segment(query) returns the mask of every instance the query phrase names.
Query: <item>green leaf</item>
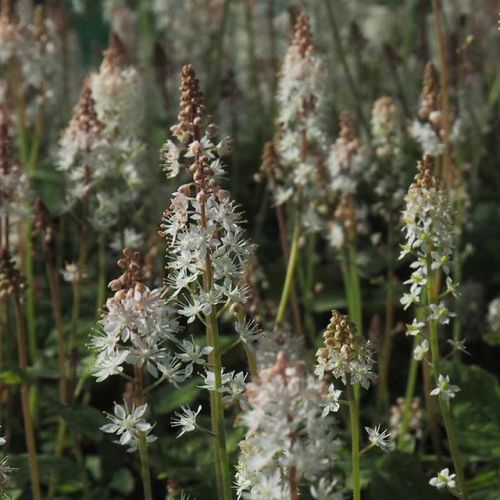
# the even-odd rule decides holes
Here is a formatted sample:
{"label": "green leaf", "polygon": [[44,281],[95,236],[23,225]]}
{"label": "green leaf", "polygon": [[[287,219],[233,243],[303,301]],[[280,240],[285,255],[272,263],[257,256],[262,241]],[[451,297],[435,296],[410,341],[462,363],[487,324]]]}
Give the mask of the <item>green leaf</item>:
{"label": "green leaf", "polygon": [[367,498],[375,500],[385,500],[391,498],[409,500],[432,500],[438,497],[437,491],[428,484],[428,479],[421,469],[418,458],[412,455],[396,451],[395,452],[385,455],[375,463],[375,467],[372,473],[372,479],[368,487],[368,493]]}
{"label": "green leaf", "polygon": [[500,330],[495,330],[497,331],[492,331],[485,334],[484,334],[483,338],[486,343],[491,346],[495,346],[500,345]]}
{"label": "green leaf", "polygon": [[[77,465],[72,461],[66,458],[49,455],[38,455],[38,461],[41,483],[48,484],[53,473],[57,473],[61,479],[61,483],[68,485],[74,482],[79,482],[80,478],[80,473]],[[11,478],[17,487],[22,487],[30,482],[30,473],[28,455],[24,454],[12,455],[9,456],[9,465],[17,469]]]}
{"label": "green leaf", "polygon": [[500,388],[496,377],[477,366],[469,366],[447,363],[443,365],[445,373],[449,374],[451,383],[459,386],[461,390],[451,402],[451,410],[457,431],[459,446],[464,454],[485,459],[492,459],[500,456],[500,412]]}
{"label": "green leaf", "polygon": [[198,380],[193,380],[182,387],[182,390],[177,390],[172,387],[164,387],[155,393],[153,402],[154,412],[159,415],[163,415],[168,414],[180,408],[181,405],[190,405],[198,396],[201,390],[196,386],[201,382]]}
{"label": "green leaf", "polygon": [[347,307],[347,303],[345,295],[343,293],[340,295],[328,294],[322,295],[314,299],[313,308],[314,312],[319,313],[329,312],[333,309],[343,309]]}
{"label": "green leaf", "polygon": [[58,407],[57,413],[63,417],[70,429],[84,436],[99,441],[102,437],[102,433],[98,430],[105,422],[105,416],[99,411],[91,406],[80,405],[79,406],[67,407],[62,406]]}
{"label": "green leaf", "polygon": [[9,385],[17,385],[22,383],[23,382],[23,378],[19,372],[12,370],[5,370],[1,372],[0,373],[0,381],[2,384]]}
{"label": "green leaf", "polygon": [[135,483],[134,478],[131,472],[128,469],[122,468],[114,473],[110,485],[110,489],[114,490],[122,494],[127,495],[132,493],[134,489]]}

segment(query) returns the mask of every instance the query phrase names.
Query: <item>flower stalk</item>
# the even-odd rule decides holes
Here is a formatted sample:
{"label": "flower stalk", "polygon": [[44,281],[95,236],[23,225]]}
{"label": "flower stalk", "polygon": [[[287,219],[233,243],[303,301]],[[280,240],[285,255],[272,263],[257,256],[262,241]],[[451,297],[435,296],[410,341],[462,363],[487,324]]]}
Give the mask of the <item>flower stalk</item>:
{"label": "flower stalk", "polygon": [[350,415],[351,448],[352,470],[352,482],[353,500],[361,500],[361,484],[360,461],[361,454],[360,451],[360,427],[358,403],[354,393],[353,387],[348,379],[346,384],[348,395]]}

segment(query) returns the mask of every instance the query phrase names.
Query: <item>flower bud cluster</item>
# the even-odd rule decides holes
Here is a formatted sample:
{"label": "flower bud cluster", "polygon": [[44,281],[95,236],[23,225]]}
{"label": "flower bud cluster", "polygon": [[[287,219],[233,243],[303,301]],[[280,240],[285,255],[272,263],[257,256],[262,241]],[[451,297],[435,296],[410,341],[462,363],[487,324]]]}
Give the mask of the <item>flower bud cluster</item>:
{"label": "flower bud cluster", "polygon": [[313,484],[326,475],[332,466],[338,447],[338,443],[331,434],[331,419],[321,417],[321,406],[324,401],[324,386],[308,373],[306,365],[302,362],[290,362],[284,352],[280,352],[273,364],[260,371],[258,379],[249,384],[247,391],[250,409],[242,415],[242,422],[248,429],[245,439],[240,443],[241,452],[237,468],[236,481],[238,497],[251,498],[288,498],[290,480],[298,482],[305,480]]}
{"label": "flower bud cluster", "polygon": [[373,355],[373,349],[370,342],[363,339],[356,334],[354,325],[350,323],[347,316],[341,314],[338,310],[333,310],[331,320],[323,335],[325,347],[319,348],[316,354],[317,364],[314,373],[322,379],[327,373],[331,373],[335,378],[341,378],[344,384],[359,384],[367,390],[375,376],[373,369],[375,363]]}

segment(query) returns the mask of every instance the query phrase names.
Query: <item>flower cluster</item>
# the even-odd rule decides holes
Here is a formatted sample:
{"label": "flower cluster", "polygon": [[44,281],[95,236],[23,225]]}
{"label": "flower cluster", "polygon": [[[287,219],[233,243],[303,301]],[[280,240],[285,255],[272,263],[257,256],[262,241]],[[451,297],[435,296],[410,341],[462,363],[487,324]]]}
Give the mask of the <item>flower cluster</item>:
{"label": "flower cluster", "polygon": [[[416,438],[420,438],[422,435],[422,420],[423,412],[419,398],[414,398],[410,407],[411,412],[408,424],[408,433],[413,434]],[[405,409],[405,401],[403,397],[398,397],[395,405],[391,406],[390,413],[390,422],[391,434],[395,437],[399,436],[401,433],[402,422]]]}
{"label": "flower cluster", "polygon": [[[455,287],[449,278],[450,269],[449,264],[453,252],[454,240],[454,229],[450,211],[450,204],[445,192],[440,186],[432,171],[433,165],[433,158],[427,155],[418,165],[418,172],[405,198],[406,205],[403,214],[404,231],[406,242],[402,247],[400,259],[411,253],[416,257],[411,265],[412,271],[411,278],[404,283],[410,286],[410,292],[404,294],[401,301],[406,310],[411,304],[421,304],[423,291],[428,282],[431,273],[441,269],[447,279],[447,292],[455,294]],[[442,302],[429,305],[428,315],[429,319],[435,320],[442,324],[448,323],[451,314]]]}
{"label": "flower cluster", "polygon": [[176,176],[184,164],[192,176],[192,181],[179,187],[172,197],[170,207],[164,212],[161,233],[167,242],[167,267],[171,270],[166,283],[180,303],[179,313],[190,322],[198,318],[202,320],[213,312],[245,300],[245,290],[240,284],[251,248],[246,239],[238,206],[231,200],[230,193],[220,187],[218,180],[224,172],[222,158],[230,154],[231,142],[228,137],[215,144],[217,129],[206,117],[198,81],[191,66],[185,66],[182,71],[181,100],[181,111],[179,115],[179,123],[171,128],[180,145],[168,140],[162,150],[162,157],[168,177]]}
{"label": "flower cluster", "polygon": [[28,215],[27,206],[27,196],[29,189],[28,179],[22,168],[20,163],[15,157],[13,152],[14,128],[12,121],[12,111],[8,105],[8,90],[6,86],[2,85],[0,89],[0,213],[11,226],[15,226],[20,220]]}
{"label": "flower cluster", "polygon": [[277,96],[279,125],[277,150],[285,174],[278,181],[275,193],[276,202],[281,204],[289,200],[300,203],[301,220],[305,228],[312,231],[318,231],[322,228],[317,211],[320,188],[318,168],[319,157],[323,156],[326,142],[320,119],[323,102],[325,66],[313,47],[308,15],[301,13],[297,18],[293,40],[285,57],[281,72]]}
{"label": "flower cluster", "polygon": [[367,210],[356,201],[355,196],[365,173],[367,165],[367,156],[356,135],[351,117],[346,111],[340,114],[340,128],[338,138],[332,146],[327,161],[327,167],[329,178],[329,188],[328,193],[334,200],[329,200],[335,206],[334,219],[327,221],[327,236],[330,243],[334,248],[341,248],[355,240],[357,234],[366,233],[366,222]]}
{"label": "flower cluster", "polygon": [[102,133],[104,126],[97,116],[95,109],[95,104],[88,80],[86,80],[78,103],[68,126],[60,139],[57,162],[59,170],[67,174],[67,198],[70,205],[77,201],[87,197],[92,187],[100,181],[100,177],[104,175],[103,170],[108,161],[109,146]]}
{"label": "flower cluster", "polygon": [[237,468],[236,481],[239,497],[279,499],[290,497],[290,488],[296,488],[297,484],[304,479],[313,484],[326,474],[332,465],[338,445],[331,433],[331,421],[321,417],[320,408],[324,401],[324,388],[319,381],[307,373],[306,365],[302,362],[290,362],[284,352],[280,352],[274,364],[260,371],[258,379],[249,384],[248,393],[250,409],[243,414],[242,422],[248,429],[245,439],[240,444],[241,452]]}
{"label": "flower cluster", "polygon": [[443,154],[444,148],[442,140],[442,129],[443,125],[439,99],[439,83],[437,71],[433,63],[428,61],[424,71],[423,84],[419,114],[420,120],[416,120],[411,124],[410,133],[419,144],[424,154],[435,156]]}
{"label": "flower cluster", "polygon": [[139,138],[143,105],[142,92],[142,82],[135,68],[128,64],[124,46],[115,34],[111,40],[110,47],[106,50],[99,72],[91,75],[84,83],[83,91],[70,123],[60,141],[58,155],[58,168],[66,174],[67,188],[67,202],[70,207],[78,201],[89,205],[89,216],[94,228],[101,232],[111,229],[130,206],[136,201],[139,190],[143,183],[139,166],[143,147],[142,142]]}
{"label": "flower cluster", "polygon": [[347,316],[343,315],[338,311],[334,310],[329,324],[323,335],[325,346],[320,348],[316,353],[317,363],[314,373],[322,379],[326,373],[330,373],[336,378],[341,378],[344,384],[359,384],[366,389],[370,386],[371,381],[376,377],[373,371],[374,363],[373,350],[370,342],[363,339],[355,334],[355,326],[349,322]]}
{"label": "flower cluster", "polygon": [[122,41],[116,34],[112,34],[109,48],[105,51],[99,72],[90,75],[90,85],[95,103],[95,108],[98,118],[106,127],[110,135],[117,136],[119,140],[134,139],[143,126],[144,114],[144,99],[142,79],[136,67],[128,62],[127,53]]}
{"label": "flower cluster", "polygon": [[104,432],[112,434],[116,434],[119,438],[115,443],[128,447],[128,452],[133,452],[137,450],[142,435],[148,443],[155,441],[157,438],[150,434],[153,426],[147,422],[144,418],[148,408],[148,404],[143,404],[137,407],[124,400],[124,405],[114,404],[114,414],[106,414],[111,423],[103,425],[100,429]]}
{"label": "flower cluster", "polygon": [[54,111],[63,91],[62,84],[63,68],[62,45],[58,28],[50,16],[46,16],[43,8],[40,4],[35,10],[32,20],[18,19],[12,0],[2,1],[2,8],[0,18],[0,65],[15,64],[18,69],[22,93],[28,97],[26,115],[30,122],[33,122],[40,106],[49,107]]}
{"label": "flower cluster", "polygon": [[90,347],[98,354],[95,363],[95,375],[99,383],[112,375],[123,373],[126,364],[141,368],[145,367],[152,377],[161,377],[174,385],[184,380],[193,368],[190,362],[182,369],[183,354],[176,355],[168,348],[167,341],[177,342],[176,334],[179,330],[179,325],[173,310],[161,296],[161,289],[150,289],[141,282],[141,270],[140,255],[125,248],[122,258],[118,263],[125,271],[119,278],[110,282],[110,287],[116,294],[107,300],[104,313],[99,323],[99,328],[90,343]]}
{"label": "flower cluster", "polygon": [[376,198],[373,205],[373,212],[383,217],[388,224],[398,224],[404,197],[408,183],[408,178],[401,152],[403,141],[403,135],[399,124],[400,120],[398,108],[391,98],[385,96],[378,99],[374,104],[372,111],[371,127],[372,131],[372,144],[376,159],[366,173],[366,179],[372,188]]}

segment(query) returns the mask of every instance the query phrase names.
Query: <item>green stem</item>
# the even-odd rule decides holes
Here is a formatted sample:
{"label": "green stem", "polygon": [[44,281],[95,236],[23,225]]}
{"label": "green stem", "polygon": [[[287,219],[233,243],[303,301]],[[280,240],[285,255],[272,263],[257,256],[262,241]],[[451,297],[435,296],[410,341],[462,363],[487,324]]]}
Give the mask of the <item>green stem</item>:
{"label": "green stem", "polygon": [[297,218],[294,225],[290,254],[288,262],[285,281],[281,296],[278,312],[275,321],[276,326],[284,321],[287,308],[293,285],[295,270],[297,265],[299,253],[300,224]]}
{"label": "green stem", "polygon": [[141,433],[139,439],[139,444],[138,448],[140,457],[141,471],[141,475],[143,484],[144,496],[144,500],[153,500],[151,481],[150,466],[148,450],[145,433]]}
{"label": "green stem", "polygon": [[379,367],[379,383],[377,389],[377,406],[378,410],[383,412],[387,410],[390,401],[389,384],[389,376],[392,346],[392,339],[394,328],[395,299],[394,294],[394,269],[392,257],[393,241],[393,231],[391,227],[388,228],[388,264],[386,284],[386,294],[385,323],[384,336],[382,350]]}
{"label": "green stem", "polygon": [[418,373],[419,361],[414,358],[413,351],[419,342],[417,336],[415,336],[411,353],[411,358],[405,395],[404,407],[398,442],[398,449],[406,452],[408,443],[407,437],[412,411],[412,405],[414,398]]}
{"label": "green stem", "polygon": [[[462,282],[462,261],[460,249],[461,245],[461,241],[460,228],[456,237],[454,252],[454,261],[453,276],[454,282],[458,284]],[[455,301],[457,308],[457,315],[453,321],[453,339],[455,343],[459,343],[462,338],[461,309],[461,300],[459,296]],[[454,360],[458,362],[460,359],[460,350],[455,348],[454,355]],[[461,218],[457,215],[457,227],[461,228]]]}
{"label": "green stem", "polygon": [[252,351],[246,346],[245,345],[245,350],[246,352],[248,365],[251,377],[252,380],[256,380],[258,377],[258,367],[255,353]]}
{"label": "green stem", "polygon": [[[468,496],[462,459],[458,446],[455,428],[447,402],[442,397],[439,393],[439,405],[447,436],[452,459],[454,466],[460,492],[460,496],[463,500],[467,500]],[[429,320],[431,354],[432,358],[432,368],[434,379],[437,386],[438,378],[441,373],[440,368],[440,354],[437,321]],[[438,292],[434,278],[434,274],[429,263],[428,263],[428,275],[427,292],[430,303],[438,303]]]}
{"label": "green stem", "polygon": [[230,500],[232,497],[225,437],[224,420],[224,411],[222,401],[222,394],[218,391],[222,386],[222,374],[221,351],[217,319],[215,310],[214,309],[206,319],[206,326],[207,342],[213,349],[209,356],[209,361],[213,368],[215,379],[215,390],[210,392],[212,424],[212,432],[214,435],[214,443],[216,474],[219,493],[219,498],[223,500]]}
{"label": "green stem", "polygon": [[28,332],[29,355],[33,361],[36,357],[36,352],[37,348],[36,343],[36,322],[35,299],[35,289],[34,268],[32,242],[32,223],[28,221],[25,230],[25,269],[27,289],[26,292],[26,316]]}
{"label": "green stem", "polygon": [[356,262],[356,251],[353,245],[350,245],[348,252],[348,270],[347,270],[349,282],[349,286],[351,289],[351,306],[350,317],[357,329],[358,335],[363,335],[362,312],[362,303],[360,279],[359,273]]}
{"label": "green stem", "polygon": [[9,63],[9,70],[12,83],[15,105],[17,131],[20,148],[20,154],[23,165],[27,165],[29,157],[29,141],[25,118],[25,112],[26,108],[25,101],[22,89],[23,87],[20,74],[19,65],[15,59],[11,59]]}
{"label": "green stem", "polygon": [[316,329],[313,312],[313,294],[315,262],[315,254],[316,238],[314,234],[310,234],[307,240],[305,260],[305,265],[306,273],[302,280],[304,303],[304,320],[308,336],[312,344],[314,345]]}
{"label": "green stem", "polygon": [[103,234],[100,234],[98,241],[98,274],[97,297],[97,302],[96,306],[97,316],[99,317],[101,309],[105,302],[106,294],[106,257],[105,238]]}
{"label": "green stem", "polygon": [[361,486],[360,463],[360,440],[359,417],[358,406],[354,391],[349,379],[348,378],[346,383],[349,401],[351,429],[352,451],[352,478],[353,500],[361,500]]}

